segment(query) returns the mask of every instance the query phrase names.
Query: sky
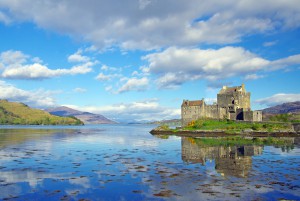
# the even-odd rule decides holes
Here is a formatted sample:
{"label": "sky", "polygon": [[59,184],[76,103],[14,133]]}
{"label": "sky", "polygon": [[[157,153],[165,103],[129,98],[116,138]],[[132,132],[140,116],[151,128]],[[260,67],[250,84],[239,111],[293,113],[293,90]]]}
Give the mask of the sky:
{"label": "sky", "polygon": [[300,101],[300,0],[294,0],[209,0],[119,0],[0,0],[0,99],[25,103],[31,107],[43,109],[64,105],[76,109],[101,114],[115,121],[147,121],[180,118],[180,107],[183,99],[194,100],[205,98],[208,104],[215,102],[217,94],[222,86],[239,86],[244,83],[247,91],[251,92],[251,109],[261,109],[286,102]]}

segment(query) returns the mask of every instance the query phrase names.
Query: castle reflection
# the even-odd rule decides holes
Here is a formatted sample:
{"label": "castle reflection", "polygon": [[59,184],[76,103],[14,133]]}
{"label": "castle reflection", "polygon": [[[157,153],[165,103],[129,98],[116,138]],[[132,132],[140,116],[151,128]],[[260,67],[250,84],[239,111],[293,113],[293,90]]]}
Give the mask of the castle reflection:
{"label": "castle reflection", "polygon": [[198,139],[186,137],[182,137],[182,160],[188,163],[200,163],[204,166],[207,160],[215,160],[215,168],[220,175],[228,176],[243,177],[247,177],[252,167],[252,156],[258,155],[262,154],[263,146],[250,145],[242,146],[226,146],[228,147],[220,146],[214,146],[202,145],[196,142]]}

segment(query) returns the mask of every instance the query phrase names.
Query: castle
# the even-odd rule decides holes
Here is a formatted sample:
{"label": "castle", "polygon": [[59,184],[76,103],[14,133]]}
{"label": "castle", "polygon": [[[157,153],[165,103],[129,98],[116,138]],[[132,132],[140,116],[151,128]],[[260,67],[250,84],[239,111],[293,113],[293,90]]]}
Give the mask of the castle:
{"label": "castle", "polygon": [[187,100],[183,100],[181,107],[181,114],[182,126],[186,126],[190,121],[196,120],[200,118],[223,119],[237,120],[250,121],[262,121],[262,111],[252,111],[250,104],[250,92],[247,92],[243,83],[241,86],[231,87],[224,86],[217,95],[217,104],[209,105],[205,103],[204,99],[200,100],[191,101]]}

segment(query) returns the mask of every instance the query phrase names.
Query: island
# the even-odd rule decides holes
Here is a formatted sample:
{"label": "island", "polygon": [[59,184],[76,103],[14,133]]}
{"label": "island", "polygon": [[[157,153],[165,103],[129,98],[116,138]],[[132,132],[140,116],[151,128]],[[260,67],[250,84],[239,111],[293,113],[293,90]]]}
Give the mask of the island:
{"label": "island", "polygon": [[171,128],[166,125],[162,125],[150,131],[151,134],[156,135],[177,135],[191,137],[218,137],[227,136],[262,137],[299,137],[299,128],[300,120],[288,120],[289,115],[287,114],[273,116],[266,121],[263,121],[262,111],[251,111],[250,98],[251,93],[246,91],[244,83],[243,85],[233,87],[223,86],[217,95],[217,102],[211,105],[205,103],[204,97],[202,100],[183,100],[181,107],[181,127]]}

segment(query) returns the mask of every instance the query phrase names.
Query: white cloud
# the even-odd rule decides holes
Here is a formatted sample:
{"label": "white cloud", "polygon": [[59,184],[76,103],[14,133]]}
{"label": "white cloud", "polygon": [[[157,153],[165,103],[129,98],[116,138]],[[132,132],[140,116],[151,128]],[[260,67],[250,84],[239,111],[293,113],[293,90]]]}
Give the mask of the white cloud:
{"label": "white cloud", "polygon": [[86,62],[90,61],[90,58],[86,56],[81,55],[82,51],[77,51],[77,52],[69,56],[68,59],[69,62]]}
{"label": "white cloud", "polygon": [[278,41],[267,41],[269,42],[264,42],[263,45],[265,47],[270,47],[276,45]]}
{"label": "white cloud", "polygon": [[99,73],[96,78],[97,80],[102,81],[106,81],[111,79],[111,76],[107,75],[102,74],[104,73]]}
{"label": "white cloud", "polygon": [[111,67],[106,65],[102,65],[101,68],[101,70],[106,71],[116,71],[121,70],[115,67]]}
{"label": "white cloud", "polygon": [[270,63],[270,62],[240,47],[226,47],[218,49],[208,49],[208,50],[171,47],[159,53],[149,54],[142,58],[147,61],[148,60],[150,72],[157,74],[159,77],[157,80],[159,87],[166,88],[177,86],[185,82],[190,80],[205,79],[214,81],[231,77],[255,72],[262,69]]}
{"label": "white cloud", "polygon": [[157,99],[148,99],[150,100],[145,100],[128,103],[122,103],[97,107],[94,106],[80,107],[72,105],[67,107],[69,107],[83,111],[86,111],[98,114],[101,114],[115,120],[139,121],[147,121],[167,119],[171,119],[180,118],[181,110],[178,108],[165,107],[160,105]]}
{"label": "white cloud", "polygon": [[40,58],[36,57],[35,57],[31,59],[33,61],[31,62],[38,63],[43,63],[43,62]]}
{"label": "white cloud", "polygon": [[194,48],[185,48],[171,47],[159,52],[146,55],[142,58],[148,62],[149,71],[157,75],[157,83],[160,88],[173,88],[182,84],[188,81],[195,80],[204,79],[210,82],[217,82],[229,78],[239,76],[246,77],[247,79],[262,78],[262,76],[255,75],[259,72],[264,71],[275,70],[283,68],[288,65],[300,64],[300,55],[294,55],[286,58],[270,61],[259,56],[241,47],[234,47],[228,46],[218,49],[208,49],[206,50]]}
{"label": "white cloud", "polygon": [[241,40],[242,37],[251,34],[259,34],[270,33],[282,30],[300,28],[300,9],[298,0],[291,0],[287,1],[279,0],[265,0],[258,3],[252,0],[238,1],[223,1],[213,0],[209,1],[199,0],[188,0],[190,1],[179,0],[175,2],[171,0],[160,1],[142,0],[137,1],[127,0],[123,0],[117,4],[113,1],[102,1],[92,0],[88,3],[80,1],[58,1],[40,0],[38,4],[33,0],[19,1],[2,0],[0,4],[0,8],[6,13],[1,12],[0,20],[7,21],[5,16],[9,16],[13,20],[34,22],[40,27],[87,40],[91,42],[98,48],[116,47],[117,46],[126,49],[149,49],[165,47],[172,45],[180,46],[195,45],[201,43],[224,44],[233,43]]}
{"label": "white cloud", "polygon": [[3,63],[3,65],[20,64],[22,64],[26,62],[29,57],[29,56],[24,54],[20,51],[16,51],[10,50],[8,51],[2,52],[0,56],[0,63]]}
{"label": "white cloud", "polygon": [[139,79],[137,78],[131,78],[127,80],[125,84],[124,84],[118,89],[117,93],[121,93],[131,91],[143,91],[148,87],[149,83],[149,81],[147,77],[144,77]]}
{"label": "white cloud", "polygon": [[109,91],[108,92],[112,91],[112,87],[113,88],[110,84],[110,86],[106,86],[105,89],[105,91]]}
{"label": "white cloud", "polygon": [[85,52],[94,52],[98,50],[96,46],[92,45],[91,46],[84,49]]}
{"label": "white cloud", "polygon": [[106,71],[110,68],[106,65],[102,65],[101,70]]}
{"label": "white cloud", "polygon": [[50,91],[46,91],[41,89],[37,90],[27,91],[16,87],[3,81],[0,81],[0,91],[1,91],[0,95],[0,99],[6,99],[10,101],[21,102],[29,105],[35,107],[50,107],[55,105],[56,104],[55,100],[52,96],[57,92]]}
{"label": "white cloud", "polygon": [[101,81],[109,81],[115,78],[118,78],[123,76],[120,74],[114,73],[116,74],[106,74],[106,75],[102,73],[99,73],[95,78],[96,80]]}
{"label": "white cloud", "polygon": [[288,102],[291,102],[300,101],[300,94],[293,94],[277,93],[279,94],[274,94],[273,96],[257,100],[255,102],[262,105],[272,106]]}
{"label": "white cloud", "polygon": [[245,80],[254,80],[266,77],[262,75],[253,74],[249,74],[245,76]]}
{"label": "white cloud", "polygon": [[41,64],[41,60],[35,56],[32,60],[36,62],[28,64],[28,58],[31,58],[27,55],[26,55],[19,51],[10,51],[12,50],[1,53],[0,62],[2,68],[1,77],[5,78],[14,79],[42,79],[66,75],[86,74],[92,71],[91,67],[98,63],[97,61],[93,62],[89,61],[73,67],[69,69],[50,69],[45,65]]}
{"label": "white cloud", "polygon": [[74,88],[73,91],[77,93],[85,93],[87,90],[83,88],[81,88],[77,87],[79,88]]}
{"label": "white cloud", "polygon": [[0,11],[0,22],[3,22],[5,24],[9,24],[13,21],[9,18],[11,17],[8,17],[5,13]]}
{"label": "white cloud", "polygon": [[273,68],[274,69],[278,69],[282,68],[286,66],[299,65],[300,63],[300,54],[296,54],[298,55],[293,55],[288,57],[276,60],[272,62]]}

